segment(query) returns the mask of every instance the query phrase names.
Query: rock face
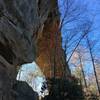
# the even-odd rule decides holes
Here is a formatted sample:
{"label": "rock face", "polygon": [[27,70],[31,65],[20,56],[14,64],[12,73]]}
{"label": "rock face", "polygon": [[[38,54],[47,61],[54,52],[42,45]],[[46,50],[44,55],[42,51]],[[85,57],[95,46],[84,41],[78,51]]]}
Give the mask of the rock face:
{"label": "rock face", "polygon": [[17,65],[20,64],[30,62],[34,60],[35,50],[34,45],[33,34],[37,32],[36,31],[38,28],[38,18],[37,5],[36,0],[30,0],[31,2],[24,1],[14,0],[9,0],[11,1],[5,0],[0,0],[0,10],[1,14],[0,21],[0,55],[1,55],[11,64]]}
{"label": "rock face", "polygon": [[63,77],[66,72],[66,75],[69,75],[70,73],[68,65],[66,62],[66,60],[63,49],[62,48],[61,37],[61,33],[59,31],[59,16],[56,8],[55,11],[54,9],[52,13],[51,11],[49,17],[48,15],[48,20],[45,22],[44,27],[42,32],[40,32],[37,40],[37,53],[38,55],[36,60],[38,64],[39,65],[46,76],[46,77],[50,78],[55,77]]}
{"label": "rock face", "polygon": [[12,87],[15,81],[17,72],[16,66],[18,65],[18,66],[24,63],[33,62],[31,61],[35,60],[35,46],[35,39],[36,39],[39,32],[42,31],[42,27],[48,18],[49,13],[52,12],[55,7],[55,4],[56,0],[0,0],[0,100],[15,100],[15,99],[12,95]]}
{"label": "rock face", "polygon": [[13,89],[14,89],[16,93],[15,96],[16,100],[38,100],[38,94],[35,92],[33,90],[26,82],[17,81],[15,85],[14,83]]}

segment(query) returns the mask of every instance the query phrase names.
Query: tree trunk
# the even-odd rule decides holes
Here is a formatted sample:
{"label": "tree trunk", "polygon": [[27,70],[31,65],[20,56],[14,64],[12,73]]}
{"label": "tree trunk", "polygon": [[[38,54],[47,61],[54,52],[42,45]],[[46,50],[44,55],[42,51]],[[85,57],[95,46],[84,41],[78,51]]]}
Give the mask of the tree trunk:
{"label": "tree trunk", "polygon": [[87,83],[85,78],[85,74],[83,68],[82,59],[79,53],[79,58],[81,70],[84,82],[84,85],[86,89],[87,87]]}
{"label": "tree trunk", "polygon": [[93,55],[91,46],[88,36],[85,38],[87,39],[87,43],[89,50],[90,54],[93,67],[94,71],[94,75],[96,80],[97,87],[99,95],[100,95],[100,89],[98,80],[96,70],[95,63]]}

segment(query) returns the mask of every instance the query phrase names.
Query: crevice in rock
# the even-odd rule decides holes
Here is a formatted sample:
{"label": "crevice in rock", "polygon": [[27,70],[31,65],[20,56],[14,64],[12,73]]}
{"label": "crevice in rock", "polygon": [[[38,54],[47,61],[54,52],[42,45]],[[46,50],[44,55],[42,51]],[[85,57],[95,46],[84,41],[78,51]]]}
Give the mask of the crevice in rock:
{"label": "crevice in rock", "polygon": [[10,46],[8,44],[7,46],[7,42],[5,46],[4,44],[0,42],[0,55],[4,57],[10,64],[13,64],[13,55],[14,55],[12,50]]}

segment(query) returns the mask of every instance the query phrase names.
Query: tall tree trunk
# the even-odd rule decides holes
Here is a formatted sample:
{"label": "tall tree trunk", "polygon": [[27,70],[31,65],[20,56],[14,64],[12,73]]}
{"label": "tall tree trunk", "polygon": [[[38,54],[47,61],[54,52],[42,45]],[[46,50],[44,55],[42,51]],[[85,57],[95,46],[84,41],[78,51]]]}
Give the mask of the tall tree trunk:
{"label": "tall tree trunk", "polygon": [[80,55],[79,53],[79,55],[80,65],[83,78],[84,82],[84,85],[86,89],[87,87],[87,83],[85,77],[84,71],[83,68],[82,59]]}
{"label": "tall tree trunk", "polygon": [[100,96],[100,89],[98,80],[96,70],[95,63],[93,55],[91,46],[88,36],[86,37],[89,50],[91,58],[94,71],[95,78],[96,80],[97,88]]}

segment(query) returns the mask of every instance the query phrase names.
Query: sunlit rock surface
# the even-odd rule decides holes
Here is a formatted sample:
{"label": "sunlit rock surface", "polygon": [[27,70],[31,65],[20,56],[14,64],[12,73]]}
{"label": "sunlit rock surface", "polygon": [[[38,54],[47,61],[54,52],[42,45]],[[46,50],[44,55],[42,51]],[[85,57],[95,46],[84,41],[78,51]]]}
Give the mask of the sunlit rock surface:
{"label": "sunlit rock surface", "polygon": [[[37,46],[37,53],[38,55],[36,60],[38,64],[41,68],[41,69],[45,75],[45,76],[49,78],[56,77],[63,77],[66,72],[66,75],[70,75],[70,72],[68,64],[66,62],[66,58],[64,54],[64,52],[62,48],[61,41],[62,43],[61,38],[61,33],[57,30],[59,30],[59,22],[58,24],[59,18],[55,17],[56,18],[46,22],[45,25],[44,29],[40,36],[38,37]],[[54,15],[56,11],[53,11],[55,12],[51,13],[53,19],[53,15],[56,16]],[[55,66],[55,70],[54,68]]]}

